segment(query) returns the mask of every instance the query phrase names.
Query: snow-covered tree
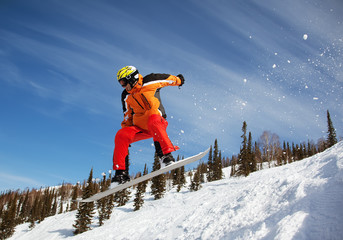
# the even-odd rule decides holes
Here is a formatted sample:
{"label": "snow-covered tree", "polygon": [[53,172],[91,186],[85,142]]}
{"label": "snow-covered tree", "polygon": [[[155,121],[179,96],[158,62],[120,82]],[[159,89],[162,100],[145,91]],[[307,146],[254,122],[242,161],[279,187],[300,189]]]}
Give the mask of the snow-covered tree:
{"label": "snow-covered tree", "polygon": [[[97,205],[99,216],[99,226],[102,226],[104,221],[104,220],[108,219],[106,212],[107,214],[106,208],[108,197],[106,197],[97,201]],[[107,174],[103,173],[103,178],[101,182],[100,183],[100,191],[102,192],[108,189],[109,185],[107,179],[106,180],[106,175]]]}
{"label": "snow-covered tree", "polygon": [[[94,211],[95,207],[93,202],[88,202],[90,203],[80,203],[77,214],[76,215],[76,220],[74,225],[72,226],[75,228],[74,233],[75,235],[78,234],[82,233],[91,229],[91,227],[90,227],[94,213]],[[82,198],[85,199],[93,195],[94,195],[93,176],[93,169],[91,169],[87,183],[82,192]]]}
{"label": "snow-covered tree", "polygon": [[328,109],[327,111],[327,116],[328,132],[328,137],[326,143],[328,148],[332,146],[337,143],[336,131],[331,120],[330,114]]}
{"label": "snow-covered tree", "polygon": [[219,150],[218,143],[217,139],[215,139],[213,151],[213,160],[212,170],[213,174],[212,179],[214,181],[222,179],[223,175],[222,168],[222,163],[221,154]]}
{"label": "snow-covered tree", "polygon": [[[147,187],[148,180],[143,182],[142,182],[137,185],[137,190],[135,195],[134,204],[134,211],[136,211],[140,209],[143,205],[144,204],[144,200],[143,197],[146,191],[146,187]],[[148,172],[147,166],[145,163],[144,172],[143,170],[143,175],[146,175]]]}
{"label": "snow-covered tree", "polygon": [[198,191],[201,187],[201,179],[200,172],[201,170],[199,166],[198,167],[191,180],[190,186],[189,187],[190,191]]}
{"label": "snow-covered tree", "polygon": [[212,144],[210,147],[208,159],[207,166],[207,171],[206,175],[207,177],[207,181],[211,182],[212,180],[213,182],[213,167],[214,169],[213,165],[214,165],[213,159],[212,148]]}
{"label": "snow-covered tree", "polygon": [[[163,197],[166,190],[166,179],[165,174],[160,174],[160,175],[153,178],[152,179],[151,192],[154,197],[155,200],[161,199]],[[153,171],[160,169],[160,165],[158,156],[155,154],[154,162],[153,167]]]}
{"label": "snow-covered tree", "polygon": [[16,223],[16,219],[17,203],[18,197],[16,193],[13,200],[12,198],[8,203],[7,208],[5,211],[4,210],[1,217],[0,228],[0,239],[4,239],[8,238],[12,236],[15,230]]}
{"label": "snow-covered tree", "polygon": [[249,165],[249,160],[248,162],[249,157],[248,144],[248,140],[246,136],[247,130],[247,125],[245,121],[244,120],[242,128],[243,134],[241,135],[242,141],[242,145],[240,149],[240,153],[239,154],[237,163],[238,167],[237,171],[235,172],[235,176],[240,176],[245,175],[243,176],[248,176],[250,172]]}

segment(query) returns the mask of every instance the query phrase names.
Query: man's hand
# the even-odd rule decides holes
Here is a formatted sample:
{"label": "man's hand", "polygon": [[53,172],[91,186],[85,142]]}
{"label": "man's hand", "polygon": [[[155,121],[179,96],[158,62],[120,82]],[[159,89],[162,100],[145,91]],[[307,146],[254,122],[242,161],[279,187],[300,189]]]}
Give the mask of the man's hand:
{"label": "man's hand", "polygon": [[177,77],[181,80],[181,84],[178,86],[182,86],[184,84],[185,80],[182,74],[178,74]]}

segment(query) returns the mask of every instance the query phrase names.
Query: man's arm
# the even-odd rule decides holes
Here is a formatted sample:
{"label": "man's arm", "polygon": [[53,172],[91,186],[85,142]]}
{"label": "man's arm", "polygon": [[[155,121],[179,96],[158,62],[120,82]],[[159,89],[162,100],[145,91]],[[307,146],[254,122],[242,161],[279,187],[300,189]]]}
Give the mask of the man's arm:
{"label": "man's arm", "polygon": [[122,128],[130,126],[134,125],[133,124],[133,111],[131,107],[129,105],[127,101],[127,99],[129,95],[125,89],[122,94],[122,106],[124,115],[124,119],[121,124]]}
{"label": "man's arm", "polygon": [[[183,84],[184,80],[183,76],[181,75],[176,76],[168,74],[154,73],[152,73],[144,77],[143,81],[143,85],[146,86],[153,84],[159,85],[158,86],[158,88],[161,88],[167,86],[180,86]],[[181,77],[182,76],[183,81],[182,83]]]}

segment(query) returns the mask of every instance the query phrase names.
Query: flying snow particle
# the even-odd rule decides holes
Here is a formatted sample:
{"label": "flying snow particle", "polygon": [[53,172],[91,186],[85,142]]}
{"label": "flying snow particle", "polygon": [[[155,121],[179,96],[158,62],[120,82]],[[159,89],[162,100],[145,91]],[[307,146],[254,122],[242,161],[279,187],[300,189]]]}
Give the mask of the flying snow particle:
{"label": "flying snow particle", "polygon": [[304,40],[307,40],[308,39],[308,35],[306,34],[304,34],[303,37]]}
{"label": "flying snow particle", "polygon": [[272,64],[274,65],[271,67],[276,68],[276,64]]}
{"label": "flying snow particle", "polygon": [[184,134],[184,130],[179,131],[183,134]]}
{"label": "flying snow particle", "polygon": [[214,107],[213,110],[216,111],[218,109]]}
{"label": "flying snow particle", "polygon": [[246,83],[247,81],[246,77],[244,80],[243,78],[243,82]]}
{"label": "flying snow particle", "polygon": [[291,61],[289,60],[286,61],[289,63],[291,63]]}
{"label": "flying snow particle", "polygon": [[316,97],[313,97],[313,100],[318,100],[320,98]]}

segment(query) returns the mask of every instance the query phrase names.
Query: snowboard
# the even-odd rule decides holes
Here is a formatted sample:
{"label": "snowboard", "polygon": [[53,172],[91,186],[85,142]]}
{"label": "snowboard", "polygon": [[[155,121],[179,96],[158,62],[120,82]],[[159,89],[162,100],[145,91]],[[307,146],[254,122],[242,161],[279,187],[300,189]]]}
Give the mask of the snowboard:
{"label": "snowboard", "polygon": [[91,202],[96,201],[104,197],[108,196],[132,186],[142,182],[150,179],[159,175],[170,171],[181,167],[185,165],[196,161],[201,159],[202,158],[209,152],[210,148],[209,148],[203,152],[201,152],[198,154],[187,158],[176,162],[165,167],[142,176],[125,183],[119,185],[115,187],[96,194],[88,198],[77,200],[80,202]]}

